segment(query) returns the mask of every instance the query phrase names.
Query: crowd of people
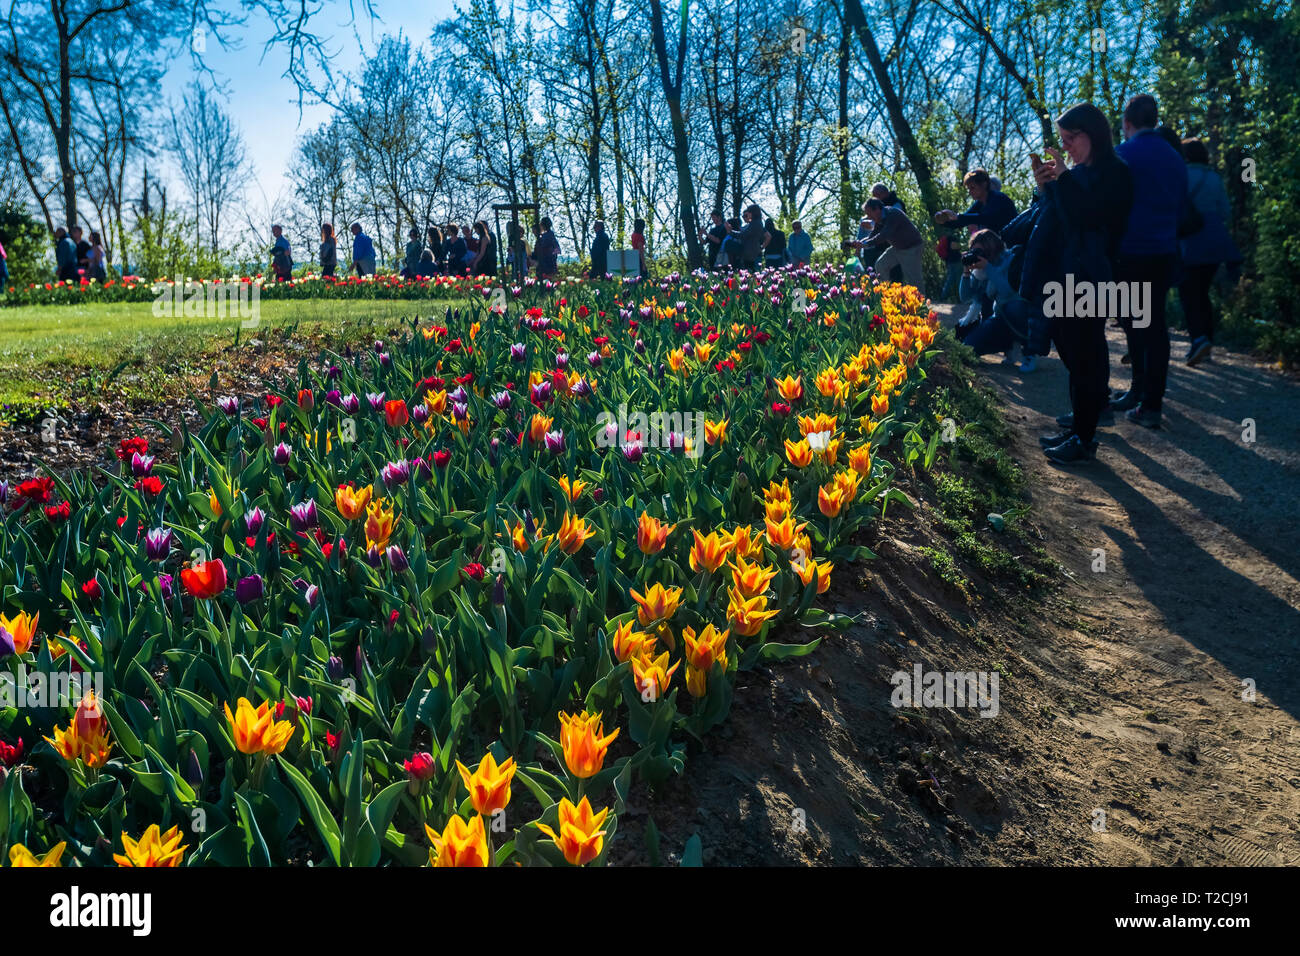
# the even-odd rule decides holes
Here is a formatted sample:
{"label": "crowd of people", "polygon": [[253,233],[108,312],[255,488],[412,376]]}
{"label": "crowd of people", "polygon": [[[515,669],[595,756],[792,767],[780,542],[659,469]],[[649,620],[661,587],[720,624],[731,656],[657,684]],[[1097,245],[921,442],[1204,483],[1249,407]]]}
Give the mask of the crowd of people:
{"label": "crowd of people", "polygon": [[[1035,190],[1031,205],[1019,213],[985,170],[972,170],[963,181],[974,202],[961,216],[947,209],[934,217],[939,226],[969,229],[969,249],[962,254],[951,239],[935,248],[946,265],[945,295],[955,279],[964,309],[956,334],[979,354],[1005,353],[1005,361],[1029,373],[1054,345],[1068,372],[1071,411],[1056,419],[1060,430],[1041,439],[1047,458],[1060,463],[1084,462],[1096,456],[1098,423],[1121,411],[1129,422],[1148,428],[1160,428],[1171,349],[1165,302],[1176,287],[1191,341],[1185,364],[1193,367],[1211,356],[1215,328],[1209,290],[1220,267],[1235,268],[1242,259],[1228,232],[1229,205],[1222,179],[1210,166],[1208,149],[1199,139],[1183,139],[1160,122],[1156,100],[1145,93],[1129,100],[1122,117],[1123,141],[1116,147],[1106,114],[1092,104],[1075,105],[1056,120],[1063,151],[1047,148],[1048,159],[1031,153]],[[876,226],[862,244],[901,238],[906,253],[920,243],[913,228],[874,196],[867,215]],[[1120,362],[1132,369],[1129,387],[1111,394],[1106,322],[1113,320],[1124,329],[1127,350]],[[1083,289],[1086,285],[1096,306],[1083,310],[1048,305],[1062,288]],[[901,255],[894,258],[915,274],[917,268]],[[888,265],[883,254],[875,265],[882,274]]]}

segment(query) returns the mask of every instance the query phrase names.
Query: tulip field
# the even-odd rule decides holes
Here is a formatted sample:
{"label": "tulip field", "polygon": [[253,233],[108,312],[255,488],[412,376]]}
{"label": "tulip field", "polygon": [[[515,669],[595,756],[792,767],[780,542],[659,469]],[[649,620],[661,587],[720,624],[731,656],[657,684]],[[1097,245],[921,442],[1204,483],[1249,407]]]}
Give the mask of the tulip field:
{"label": "tulip field", "polygon": [[688,771],[687,746],[726,720],[739,671],[805,654],[850,619],[819,604],[832,579],[871,557],[859,531],[899,497],[882,446],[934,451],[938,425],[910,402],[930,363],[938,322],[916,290],[823,270],[782,270],[724,278],[690,274],[652,283],[574,280],[507,290],[504,306],[484,291],[463,308],[416,302],[404,330],[350,353],[307,356],[258,395],[212,395],[197,428],[115,436],[116,466],[0,485],[0,862],[30,866],[483,866],[604,864],[630,793]]}

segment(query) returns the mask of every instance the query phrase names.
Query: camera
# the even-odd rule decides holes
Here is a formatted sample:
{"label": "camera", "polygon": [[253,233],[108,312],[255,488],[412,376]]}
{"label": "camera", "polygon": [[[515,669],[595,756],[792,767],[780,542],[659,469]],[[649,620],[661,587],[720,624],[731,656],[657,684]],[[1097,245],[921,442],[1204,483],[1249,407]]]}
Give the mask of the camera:
{"label": "camera", "polygon": [[961,262],[964,266],[973,266],[985,257],[979,251],[973,250],[962,253]]}

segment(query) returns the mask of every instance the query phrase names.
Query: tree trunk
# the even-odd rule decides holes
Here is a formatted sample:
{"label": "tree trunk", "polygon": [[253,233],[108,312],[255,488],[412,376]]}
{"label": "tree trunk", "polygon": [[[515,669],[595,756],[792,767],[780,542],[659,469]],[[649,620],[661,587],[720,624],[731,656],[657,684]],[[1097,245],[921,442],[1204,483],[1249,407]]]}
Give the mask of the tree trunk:
{"label": "tree trunk", "polygon": [[919,187],[923,203],[931,217],[942,208],[937,190],[934,184],[929,165],[902,110],[901,105],[874,37],[866,22],[860,0],[845,0],[845,14],[856,31],[886,104],[887,111],[899,146],[906,157]]}
{"label": "tree trunk", "polygon": [[680,214],[686,240],[688,270],[693,270],[702,266],[705,260],[699,239],[696,216],[694,186],[691,172],[687,133],[681,106],[681,97],[687,41],[686,19],[683,15],[679,36],[676,81],[671,78],[663,21],[661,0],[651,0],[652,30],[654,46],[659,65],[661,82],[669,110],[673,137],[673,152],[677,173]]}

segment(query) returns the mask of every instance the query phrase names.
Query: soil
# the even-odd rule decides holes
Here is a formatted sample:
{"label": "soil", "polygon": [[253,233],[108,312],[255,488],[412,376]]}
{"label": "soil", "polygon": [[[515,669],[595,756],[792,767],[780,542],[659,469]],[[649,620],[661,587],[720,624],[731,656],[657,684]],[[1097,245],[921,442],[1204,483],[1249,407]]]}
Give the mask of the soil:
{"label": "soil", "polygon": [[[622,861],[637,862],[646,818],[654,818],[664,859],[677,861],[688,838],[699,834],[705,865],[911,864],[1300,865],[1300,513],[1300,386],[1244,355],[1216,350],[1213,362],[1191,370],[1179,363],[1188,345],[1177,333],[1163,429],[1150,432],[1122,419],[1103,429],[1097,461],[1069,468],[1053,466],[1040,453],[1036,437],[1056,431],[1052,417],[1068,409],[1065,369],[1052,357],[1030,375],[983,360],[1012,431],[1008,451],[1027,472],[1032,525],[1062,570],[1058,587],[1033,595],[981,582],[970,599],[940,582],[916,551],[941,533],[929,524],[930,508],[891,514],[877,527],[876,560],[832,585],[837,610],[860,616],[852,630],[827,636],[814,654],[742,676],[728,722],[688,758],[686,773],[628,812],[618,837]],[[1000,671],[998,714],[987,718],[968,708],[895,708],[890,675],[918,663],[927,671]],[[1113,385],[1127,385],[1122,333],[1112,329]],[[1255,420],[1254,442],[1242,441],[1247,418]]]}

